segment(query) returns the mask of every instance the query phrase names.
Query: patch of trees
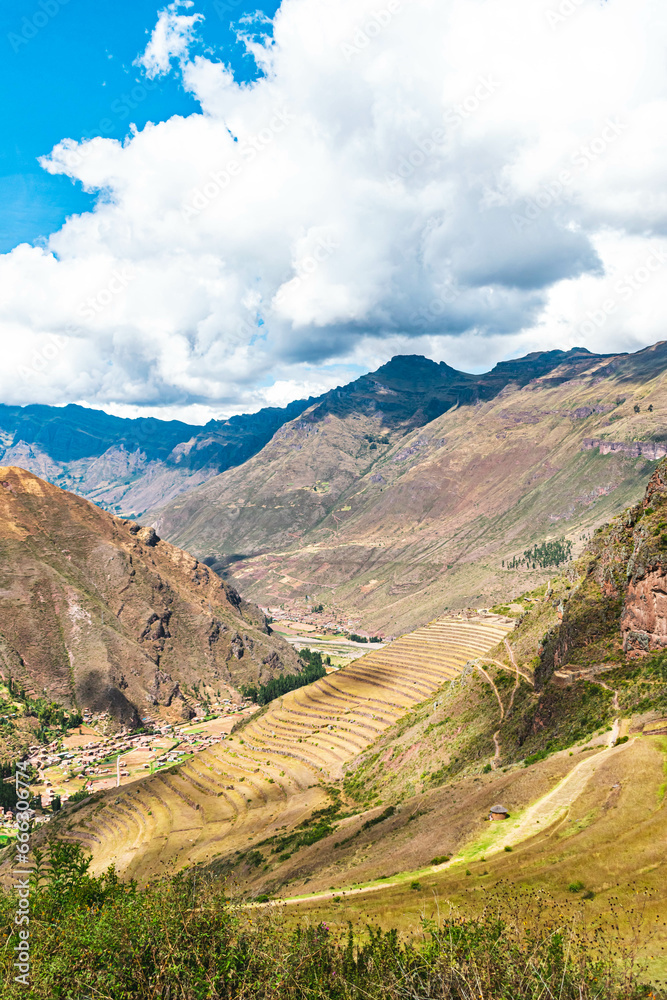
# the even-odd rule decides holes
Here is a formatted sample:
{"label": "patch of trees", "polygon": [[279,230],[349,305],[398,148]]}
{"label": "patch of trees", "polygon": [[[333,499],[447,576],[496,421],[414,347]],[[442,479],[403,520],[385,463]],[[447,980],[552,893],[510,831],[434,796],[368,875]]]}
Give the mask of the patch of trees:
{"label": "patch of trees", "polygon": [[[48,702],[43,699],[32,699],[27,693],[24,688],[17,684],[11,676],[6,683],[10,693],[14,699],[24,705],[26,714],[36,717],[39,721],[40,727],[36,737],[41,741],[47,741],[71,728],[75,728],[81,725],[83,721],[83,715],[77,709],[69,710],[54,702]],[[2,705],[8,705],[3,701]]]}
{"label": "patch of trees", "polygon": [[[552,541],[544,542],[539,545],[534,545],[532,549],[524,550],[523,557],[515,557],[506,564],[508,569],[526,568],[530,569],[556,567],[570,560],[572,556],[572,542],[564,537]],[[502,566],[505,567],[505,561],[503,560]]]}
{"label": "patch of trees", "polygon": [[4,763],[6,764],[0,764],[0,805],[6,809],[14,809],[17,801],[17,794],[14,780],[6,783],[5,779],[15,776],[16,767],[15,764]]}
{"label": "patch of trees", "polygon": [[310,684],[326,675],[321,652],[304,649],[298,654],[304,663],[304,668],[299,674],[287,674],[272,679],[266,684],[243,686],[241,692],[243,696],[262,706],[291,691]]}
{"label": "patch of trees", "polygon": [[377,643],[382,642],[381,637],[377,636],[367,638],[354,633],[350,633],[348,637],[350,641],[361,643]]}

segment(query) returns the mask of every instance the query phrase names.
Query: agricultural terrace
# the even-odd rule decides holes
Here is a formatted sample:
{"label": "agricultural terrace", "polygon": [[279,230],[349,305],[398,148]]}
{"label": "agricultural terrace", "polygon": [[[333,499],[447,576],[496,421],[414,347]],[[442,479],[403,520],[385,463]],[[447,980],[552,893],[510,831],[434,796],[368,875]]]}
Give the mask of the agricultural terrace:
{"label": "agricultural terrace", "polygon": [[143,880],[239,850],[247,850],[249,843],[291,829],[329,802],[326,783],[342,778],[343,767],[416,704],[431,695],[444,681],[457,677],[468,661],[484,655],[510,631],[514,624],[506,617],[483,613],[445,617],[362,657],[348,667],[272,702],[240,731],[197,754],[186,763],[147,777],[93,804],[94,814],[82,809],[70,817],[67,834],[93,851],[95,868],[100,871],[113,861],[122,873]]}

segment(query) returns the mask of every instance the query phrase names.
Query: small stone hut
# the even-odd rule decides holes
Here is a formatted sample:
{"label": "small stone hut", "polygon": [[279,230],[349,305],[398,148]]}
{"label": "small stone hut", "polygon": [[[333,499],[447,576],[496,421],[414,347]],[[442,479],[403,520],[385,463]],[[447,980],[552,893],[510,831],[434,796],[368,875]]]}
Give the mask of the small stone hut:
{"label": "small stone hut", "polygon": [[495,805],[490,808],[489,819],[492,821],[496,821],[508,819],[510,814],[508,810],[502,805]]}

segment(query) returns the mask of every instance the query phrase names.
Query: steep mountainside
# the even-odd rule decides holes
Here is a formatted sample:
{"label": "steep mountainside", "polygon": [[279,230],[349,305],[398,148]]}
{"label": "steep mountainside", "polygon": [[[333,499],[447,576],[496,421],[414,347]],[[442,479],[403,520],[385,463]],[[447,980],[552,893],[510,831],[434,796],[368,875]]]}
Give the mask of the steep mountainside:
{"label": "steep mountainside", "polygon": [[346,780],[346,788],[359,802],[399,802],[408,795],[445,785],[458,777],[477,773],[481,766],[488,771],[546,759],[582,743],[615,742],[640,733],[663,735],[667,730],[667,462],[662,460],[650,479],[642,500],[596,531],[578,560],[546,585],[522,596],[511,608],[518,617],[516,627],[494,650],[470,661],[456,683],[446,685],[403,718],[353,763]]}
{"label": "steep mountainside", "polygon": [[115,518],[84,499],[65,492],[22,469],[0,467],[0,671],[34,698],[45,697],[61,704],[108,713],[121,723],[136,723],[140,712],[174,719],[192,716],[197,699],[232,690],[251,681],[268,679],[280,671],[298,672],[300,663],[290,646],[271,634],[263,614],[196,559],[158,538],[153,529]]}
{"label": "steep mountainside", "polygon": [[564,607],[562,623],[545,644],[541,668],[542,676],[549,676],[553,670],[575,665],[583,670],[593,668],[596,664],[640,659],[649,654],[667,650],[667,461],[663,460],[656,469],[640,502],[627,510],[610,524],[597,530],[579,565],[583,577]]}
{"label": "steep mountainside", "polygon": [[153,513],[152,522],[160,533],[200,556],[217,558],[250,597],[269,606],[306,597],[346,611],[368,627],[396,635],[450,608],[492,602],[535,586],[552,572],[548,558],[532,557],[520,568],[508,568],[532,546],[563,537],[580,550],[583,535],[638,498],[656,460],[667,453],[667,391],[662,383],[667,366],[667,345],[662,343],[633,355],[599,357],[580,350],[532,356],[498,366],[485,376],[467,376],[421,358],[397,358],[372,375],[325,397],[278,431],[262,451],[240,467],[228,471]]}
{"label": "steep mountainside", "polygon": [[90,499],[102,507],[127,516],[139,516],[146,510],[246,460],[262,448],[282,424],[298,416],[313,400],[299,400],[284,408],[266,408],[255,414],[235,416],[226,421],[211,421],[204,427],[150,418],[124,419],[75,405],[61,408],[37,405],[22,407],[0,405],[0,462],[6,465],[17,465]]}
{"label": "steep mountainside", "polygon": [[[0,405],[0,463],[16,465],[87,498],[120,516],[139,517],[232,467],[240,465],[264,448],[277,430],[316,403],[321,416],[332,414],[342,417],[355,413],[382,413],[384,425],[406,429],[422,426],[454,405],[472,403],[495,396],[511,379],[523,384],[532,377],[548,372],[564,358],[563,352],[553,351],[502,364],[483,376],[472,376],[418,357],[407,359],[411,364],[384,366],[380,383],[372,374],[316,399],[297,400],[282,408],[270,408],[209,423],[204,427],[151,418],[123,419],[76,405],[62,407],[32,405],[24,407]],[[569,352],[589,357],[586,352]]]}

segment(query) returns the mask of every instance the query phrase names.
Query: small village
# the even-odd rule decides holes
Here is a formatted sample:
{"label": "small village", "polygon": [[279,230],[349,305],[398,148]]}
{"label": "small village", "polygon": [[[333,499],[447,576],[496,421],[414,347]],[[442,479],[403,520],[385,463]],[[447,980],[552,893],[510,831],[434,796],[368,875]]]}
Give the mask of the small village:
{"label": "small village", "polygon": [[[110,734],[111,720],[105,713],[95,715],[88,711],[84,711],[82,725],[46,745],[29,746],[27,760],[36,774],[30,788],[34,797],[42,805],[35,808],[33,821],[38,824],[46,822],[75,795],[77,800],[85,795],[126,784],[144,776],[186,761],[194,754],[226,738],[241,716],[252,714],[257,708],[246,699],[235,701],[229,699],[215,706],[214,714],[182,723],[173,723],[146,715],[142,719],[143,729],[138,732],[122,731]],[[289,606],[263,608],[277,633],[297,649],[307,645],[326,656],[326,672],[338,669],[372,649],[381,648],[385,640],[366,632],[356,632],[359,623],[305,599]],[[0,807],[0,837],[14,837],[18,821],[13,810]]]}
{"label": "small village", "polygon": [[[77,800],[94,793],[127,784],[141,777],[186,761],[194,754],[226,738],[240,719],[253,713],[258,706],[236,696],[214,705],[212,714],[203,716],[204,708],[198,708],[198,716],[188,722],[175,723],[148,715],[142,717],[142,730],[113,732],[113,722],[107,714],[84,711],[82,724],[47,744],[29,746],[26,758],[34,773],[31,789],[34,808],[32,819],[35,824],[45,823],[74,796]],[[353,633],[353,640],[347,636],[357,623],[350,620],[342,621],[304,603],[298,607],[263,609],[274,623],[274,630],[297,649],[307,645],[327,655],[327,671],[335,670],[368,651],[370,636]],[[17,830],[17,819],[14,809],[0,806],[0,839],[14,838]]]}
{"label": "small village", "polygon": [[307,596],[303,599],[295,599],[278,606],[265,607],[261,609],[278,628],[282,625],[296,626],[304,631],[315,631],[342,639],[351,634],[356,634],[367,640],[375,636],[361,629],[361,619],[349,617],[335,607],[325,607],[320,604],[314,604]]}
{"label": "small village", "polygon": [[[29,746],[27,760],[37,774],[31,785],[31,793],[42,802],[35,810],[32,820],[37,824],[47,822],[58,808],[64,806],[72,798],[123,785],[149,774],[185,761],[195,753],[225,739],[239,719],[252,713],[257,708],[246,699],[236,703],[226,701],[218,714],[193,720],[187,723],[173,724],[146,716],[142,720],[145,729],[139,732],[120,732],[105,736],[110,720],[106,713],[95,715],[85,711],[82,725],[46,745]],[[12,837],[16,834],[17,819],[14,811],[0,806],[0,837]]]}
{"label": "small village", "polygon": [[322,605],[314,605],[307,599],[296,600],[278,607],[265,607],[261,609],[267,616],[274,631],[297,649],[308,646],[312,651],[322,653],[327,671],[342,667],[373,649],[381,648],[388,640],[382,636],[364,631],[360,628],[359,621],[348,618],[335,610],[324,609]]}

